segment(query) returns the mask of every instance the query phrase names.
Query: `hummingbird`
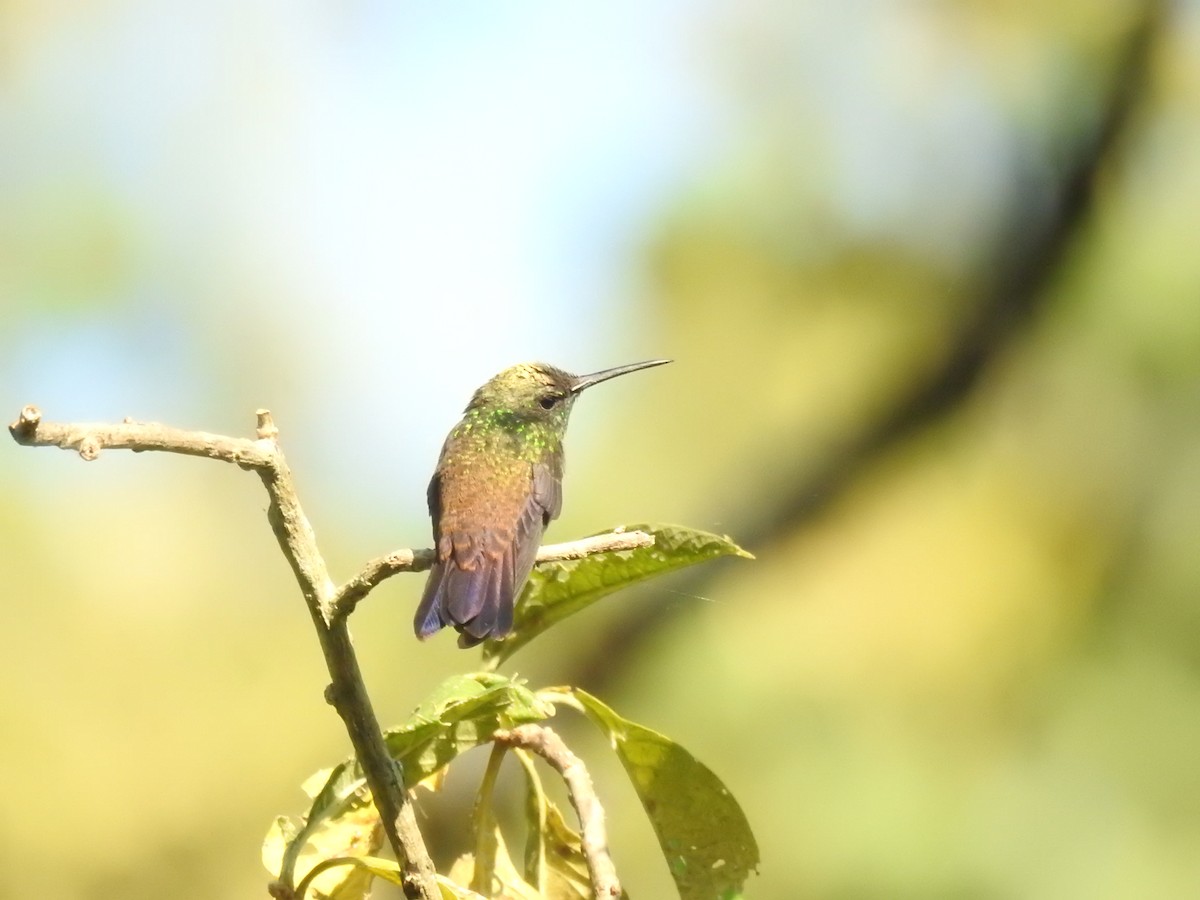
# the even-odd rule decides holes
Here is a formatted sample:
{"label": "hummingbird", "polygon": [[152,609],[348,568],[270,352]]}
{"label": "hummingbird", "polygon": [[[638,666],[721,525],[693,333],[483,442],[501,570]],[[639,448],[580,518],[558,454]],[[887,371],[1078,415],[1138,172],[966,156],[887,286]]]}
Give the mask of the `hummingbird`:
{"label": "hummingbird", "polygon": [[490,638],[501,639],[512,630],[514,604],[531,572],[545,527],[561,513],[564,462],[563,441],[572,406],[581,391],[617,376],[671,362],[666,359],[655,359],[577,376],[543,363],[523,363],[504,370],[476,390],[462,417],[447,436],[427,491],[436,556],[414,619],[414,632],[422,641],[448,625],[459,631],[459,647],[470,647]]}

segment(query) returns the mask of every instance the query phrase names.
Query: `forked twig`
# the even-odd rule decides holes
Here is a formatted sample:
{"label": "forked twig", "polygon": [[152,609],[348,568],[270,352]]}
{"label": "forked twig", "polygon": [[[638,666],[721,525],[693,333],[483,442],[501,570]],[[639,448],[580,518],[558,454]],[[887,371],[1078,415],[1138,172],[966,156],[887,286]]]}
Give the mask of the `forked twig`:
{"label": "forked twig", "polygon": [[603,809],[596,794],[589,774],[583,763],[550,727],[533,724],[527,724],[505,731],[496,731],[494,741],[499,744],[525,749],[542,757],[560,774],[566,785],[570,801],[577,813],[580,823],[581,848],[586,861],[595,898],[615,898],[621,896],[622,890],[608,848]]}

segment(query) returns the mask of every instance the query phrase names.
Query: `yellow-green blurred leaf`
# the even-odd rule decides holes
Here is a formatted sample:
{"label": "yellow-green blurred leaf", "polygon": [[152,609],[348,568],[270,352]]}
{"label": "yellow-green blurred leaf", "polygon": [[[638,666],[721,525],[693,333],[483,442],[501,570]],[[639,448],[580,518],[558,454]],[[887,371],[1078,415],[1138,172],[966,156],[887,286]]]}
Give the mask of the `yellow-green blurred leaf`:
{"label": "yellow-green blurred leaf", "polygon": [[580,835],[566,823],[561,812],[553,803],[548,801],[546,807],[545,825],[541,835],[541,841],[544,847],[545,879],[539,886],[543,896],[552,900],[588,900],[592,895],[592,887],[586,861],[582,851]]}
{"label": "yellow-green blurred leaf", "polygon": [[[447,877],[439,875],[437,877],[439,887],[443,900],[488,900],[481,895],[461,885]],[[469,854],[465,859],[469,859]],[[458,868],[458,862],[455,867]],[[463,858],[458,861],[461,862]]]}
{"label": "yellow-green blurred leaf", "polygon": [[[487,895],[502,900],[547,900],[538,891],[524,880],[514,865],[499,827],[493,827],[493,834],[495,845],[495,856],[491,888]],[[461,897],[476,898],[482,895],[457,886],[463,883],[471,883],[476,863],[472,854],[464,854],[457,859],[451,869],[448,877],[458,890],[463,891]]]}
{"label": "yellow-green blurred leaf", "polygon": [[289,817],[280,815],[276,817],[265,836],[261,851],[261,856],[264,867],[273,874],[280,874],[283,859],[287,848],[295,838],[298,830],[295,824]]}
{"label": "yellow-green blurred leaf", "polygon": [[587,715],[607,734],[633,784],[652,823],[682,900],[707,900],[732,897],[739,894],[746,879],[759,863],[759,849],[747,820],[738,803],[718,777],[683,748],[665,736],[619,716],[612,709],[583,690],[572,689]]}
{"label": "yellow-green blurred leaf", "polygon": [[513,753],[518,759],[526,775],[527,790],[525,807],[526,823],[525,880],[536,885],[541,896],[555,900],[587,900],[592,894],[590,878],[579,835],[567,825],[560,811],[546,796],[532,759],[524,750],[517,750]]}
{"label": "yellow-green blurred leaf", "polygon": [[[348,760],[329,770],[324,784],[315,796],[302,826],[298,828],[284,817],[277,818],[268,833],[263,848],[263,860],[268,869],[286,883],[294,885],[316,864],[331,857],[374,852],[383,844],[377,816],[361,776]],[[310,792],[317,776],[312,776],[305,783],[306,792]]]}
{"label": "yellow-green blurred leaf", "polygon": [[297,888],[297,896],[302,900],[310,896],[319,900],[364,900],[369,896],[373,880],[378,877],[397,885],[404,883],[398,862],[387,859],[368,855],[357,856],[333,857],[320,862]]}
{"label": "yellow-green blurred leaf", "polygon": [[[360,900],[368,895],[373,876],[367,867],[347,864],[329,865],[332,860],[369,858],[383,846],[383,833],[376,810],[363,793],[354,791],[354,801],[338,809],[337,816],[317,814],[299,830],[285,817],[278,817],[268,834],[263,849],[263,863],[285,883],[299,886],[307,881],[306,893],[329,900]],[[337,771],[318,796],[325,795],[325,799],[347,788],[353,779]]]}

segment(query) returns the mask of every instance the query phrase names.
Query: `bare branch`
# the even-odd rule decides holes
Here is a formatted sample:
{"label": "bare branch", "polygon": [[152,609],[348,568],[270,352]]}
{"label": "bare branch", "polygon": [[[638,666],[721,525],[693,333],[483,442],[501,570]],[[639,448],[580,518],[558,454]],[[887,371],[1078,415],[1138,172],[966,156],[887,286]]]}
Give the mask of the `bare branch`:
{"label": "bare branch", "polygon": [[82,459],[93,461],[102,449],[128,449],[136,452],[154,450],[206,457],[236,464],[249,468],[262,468],[271,466],[275,448],[258,441],[179,429],[153,423],[141,423],[128,419],[119,424],[66,424],[42,422],[39,408],[31,405],[25,407],[16,421],[8,427],[16,443],[28,446],[55,446],[78,451]]}
{"label": "bare branch", "polygon": [[332,619],[333,586],[310,524],[300,504],[290,471],[277,441],[278,432],[267,410],[258,411],[257,440],[240,439],[127,420],[119,424],[63,424],[43,422],[38,408],[27,405],[9,429],[15,441],[25,446],[53,446],[77,450],[85,460],[94,460],[103,449],[154,450],[206,457],[236,464],[258,472],[270,497],[268,517],[281,549],[293,569],[316,628],[331,679],[326,695],[344,722],[391,845],[403,867],[406,896],[435,900],[441,897],[434,868],[420,832],[397,765],[389,755],[359,669],[345,618]]}
{"label": "bare branch", "polygon": [[[434,551],[429,549],[415,550],[401,549],[371,560],[366,564],[361,572],[335,592],[331,605],[331,619],[347,616],[367,594],[385,580],[402,572],[420,572],[430,569],[435,559]],[[569,542],[545,545],[538,550],[536,564],[577,559],[601,552],[636,549],[654,545],[654,535],[641,531],[615,531]]]}
{"label": "bare branch", "polygon": [[361,572],[337,590],[332,601],[331,614],[334,619],[345,618],[368,593],[388,578],[403,572],[419,572],[428,570],[433,564],[435,556],[434,551],[429,549],[421,550],[400,549],[369,561]]}
{"label": "bare branch", "polygon": [[539,550],[536,560],[538,564],[550,562],[580,559],[590,555],[603,552],[632,550],[654,545],[655,539],[653,535],[646,532],[617,530],[615,531],[563,543],[543,545]]}
{"label": "bare branch", "polygon": [[594,895],[598,898],[621,897],[622,891],[608,848],[603,809],[596,795],[589,773],[580,759],[574,755],[558,735],[550,728],[534,724],[525,724],[511,730],[495,732],[494,739],[497,743],[526,749],[541,756],[558,772],[565,782],[571,802],[579,817],[581,844],[591,878]]}

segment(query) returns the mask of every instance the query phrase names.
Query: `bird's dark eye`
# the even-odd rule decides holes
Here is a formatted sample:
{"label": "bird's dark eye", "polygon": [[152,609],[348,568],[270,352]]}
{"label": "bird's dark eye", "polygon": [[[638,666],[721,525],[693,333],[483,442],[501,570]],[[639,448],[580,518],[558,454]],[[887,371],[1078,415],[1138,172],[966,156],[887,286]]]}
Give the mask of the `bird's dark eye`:
{"label": "bird's dark eye", "polygon": [[545,395],[540,400],[540,404],[543,409],[549,410],[555,407],[561,398],[555,395]]}

